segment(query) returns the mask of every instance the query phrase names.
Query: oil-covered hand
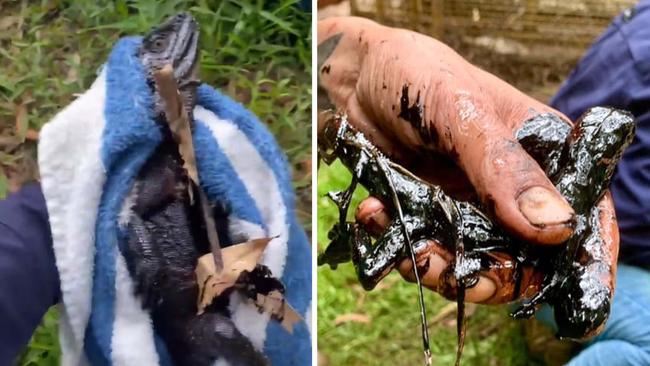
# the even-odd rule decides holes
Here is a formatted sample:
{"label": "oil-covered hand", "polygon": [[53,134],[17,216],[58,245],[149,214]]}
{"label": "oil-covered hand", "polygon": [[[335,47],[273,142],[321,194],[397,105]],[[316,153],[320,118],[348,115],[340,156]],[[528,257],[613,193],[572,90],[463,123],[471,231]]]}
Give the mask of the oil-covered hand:
{"label": "oil-covered hand", "polygon": [[[362,18],[333,18],[318,22],[319,52],[319,108],[343,111],[348,114],[348,120],[387,155],[422,178],[439,185],[449,194],[461,199],[478,199],[486,210],[509,232],[526,241],[549,245],[563,243],[572,233],[574,211],[557,190],[537,163],[517,142],[515,134],[526,120],[540,113],[562,114],[527,96],[496,77],[470,64],[447,46],[427,36],[404,30],[385,27]],[[429,268],[423,277],[424,285],[435,290],[448,289],[449,285],[440,283],[439,277],[454,256],[432,241],[418,252],[418,262]],[[391,209],[376,198],[370,197],[359,206],[356,217],[373,233],[380,233],[390,223]],[[466,300],[475,302],[494,303],[505,301],[498,277],[486,270],[477,286],[468,290]],[[618,250],[618,234],[611,199],[607,196],[600,202],[602,237],[609,246],[612,258],[616,258]],[[542,276],[530,268],[523,277],[522,292],[534,290]],[[411,260],[405,260],[398,268],[407,279],[413,278]]]}

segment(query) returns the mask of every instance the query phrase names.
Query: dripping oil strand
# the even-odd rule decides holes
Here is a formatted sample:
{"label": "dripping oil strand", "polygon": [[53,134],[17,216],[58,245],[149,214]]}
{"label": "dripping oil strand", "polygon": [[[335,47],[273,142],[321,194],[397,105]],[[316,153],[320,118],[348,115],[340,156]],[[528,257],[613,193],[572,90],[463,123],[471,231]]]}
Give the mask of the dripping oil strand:
{"label": "dripping oil strand", "polygon": [[[465,314],[465,309],[466,275],[464,274],[461,276],[456,276],[457,294],[457,348],[455,366],[459,366],[464,346],[465,340],[467,321]],[[457,223],[456,242],[456,267],[465,259],[465,249],[462,230],[463,224],[463,220],[462,215],[456,204],[452,204],[457,217],[456,220],[449,220]]]}
{"label": "dripping oil strand", "polygon": [[459,366],[464,346],[465,341],[466,327],[467,323],[465,315],[465,290],[466,292],[465,279],[463,278],[461,279],[457,279],[457,338],[458,336],[457,345],[457,350],[456,355],[455,366]]}
{"label": "dripping oil strand", "polygon": [[413,248],[404,218],[403,212],[397,194],[390,171],[387,166],[383,157],[379,157],[378,160],[382,170],[386,177],[391,191],[392,200],[398,215],[402,228],[402,230],[406,245],[408,249],[412,263],[414,275],[418,289],[419,301],[421,320],[421,331],[425,361],[425,365],[429,366],[432,362],[431,350],[430,350],[426,309],[424,302],[424,295],[421,280],[417,268],[415,252]]}

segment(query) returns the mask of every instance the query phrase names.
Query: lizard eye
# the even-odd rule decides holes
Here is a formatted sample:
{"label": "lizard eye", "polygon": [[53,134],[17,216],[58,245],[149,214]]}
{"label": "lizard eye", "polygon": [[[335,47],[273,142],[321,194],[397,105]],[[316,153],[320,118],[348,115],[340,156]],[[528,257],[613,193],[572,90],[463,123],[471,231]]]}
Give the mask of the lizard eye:
{"label": "lizard eye", "polygon": [[159,39],[158,39],[154,41],[154,47],[159,50],[163,48],[164,46],[164,41]]}
{"label": "lizard eye", "polygon": [[160,52],[164,51],[167,45],[167,38],[158,36],[153,39],[150,44],[151,50],[154,52]]}

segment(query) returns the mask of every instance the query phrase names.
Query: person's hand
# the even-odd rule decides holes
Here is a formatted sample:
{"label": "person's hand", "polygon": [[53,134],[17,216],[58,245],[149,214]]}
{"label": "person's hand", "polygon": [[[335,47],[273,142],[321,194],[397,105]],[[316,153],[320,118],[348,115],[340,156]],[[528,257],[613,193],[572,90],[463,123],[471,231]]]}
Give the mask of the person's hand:
{"label": "person's hand", "polygon": [[[555,113],[570,123],[561,113],[525,95],[498,78],[470,64],[447,46],[429,37],[410,31],[385,27],[366,19],[349,17],[326,19],[318,23],[319,63],[319,109],[332,108],[347,114],[348,120],[387,155],[422,178],[441,186],[445,192],[459,199],[478,198],[491,216],[513,235],[541,245],[554,245],[562,243],[572,234],[574,211],[556,189],[536,162],[516,141],[514,134],[526,120],[540,113]],[[485,303],[506,302],[536,290],[542,276],[531,268],[525,270],[521,294],[511,294],[502,273],[483,272],[477,286],[467,291],[466,301]],[[429,271],[423,275],[423,285],[449,296],[449,283],[441,283],[440,274],[454,257],[433,241],[417,254],[419,264],[429,262]],[[372,234],[381,232],[390,220],[386,206],[376,198],[370,197],[358,206],[356,217]],[[618,253],[618,234],[612,201],[608,194],[600,203],[602,236],[609,245],[614,264]],[[400,271],[409,281],[413,279],[411,260],[404,260],[399,266]]]}

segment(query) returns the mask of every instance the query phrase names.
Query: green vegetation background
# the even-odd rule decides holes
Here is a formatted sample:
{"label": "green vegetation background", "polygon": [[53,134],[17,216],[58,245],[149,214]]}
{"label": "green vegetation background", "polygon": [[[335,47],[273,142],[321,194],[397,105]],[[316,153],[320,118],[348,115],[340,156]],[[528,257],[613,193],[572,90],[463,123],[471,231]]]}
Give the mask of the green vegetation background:
{"label": "green vegetation background", "polygon": [[[37,130],[59,110],[90,86],[115,41],[122,36],[143,34],[170,15],[180,11],[188,11],[196,17],[201,27],[200,75],[202,80],[216,87],[243,103],[266,123],[288,155],[294,171],[294,185],[297,189],[299,214],[309,231],[311,204],[310,148],[311,144],[311,15],[300,10],[297,0],[213,0],[170,0],[166,1],[144,0],[94,1],[89,0],[29,1],[0,1],[0,129],[0,199],[22,182],[36,177],[33,167],[35,142],[30,140],[30,133]],[[17,361],[17,365],[58,365],[60,353],[57,338],[57,312],[53,309],[47,314],[27,348]]]}

